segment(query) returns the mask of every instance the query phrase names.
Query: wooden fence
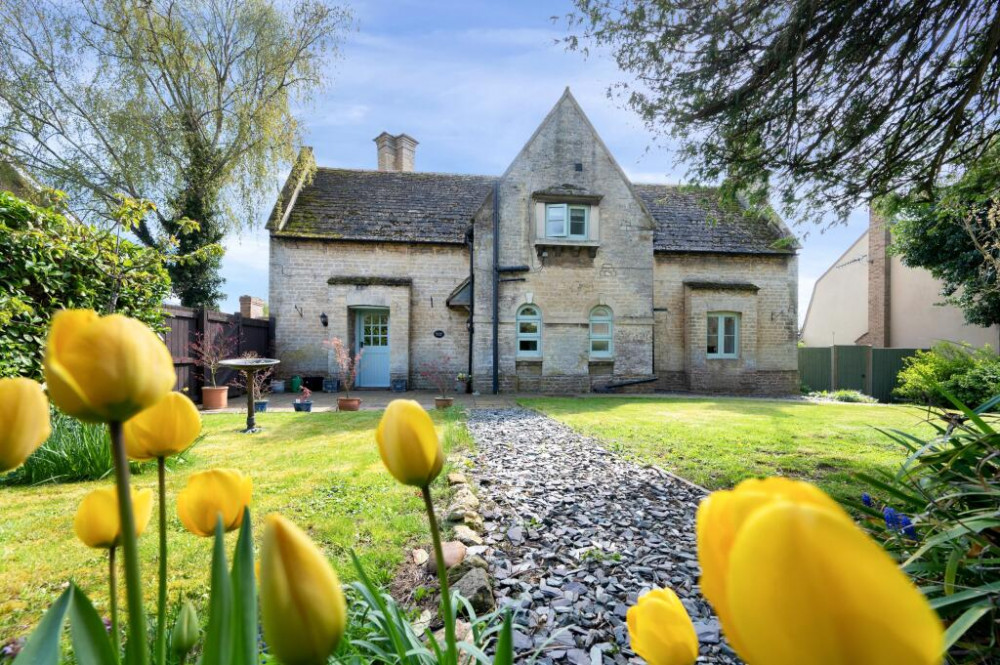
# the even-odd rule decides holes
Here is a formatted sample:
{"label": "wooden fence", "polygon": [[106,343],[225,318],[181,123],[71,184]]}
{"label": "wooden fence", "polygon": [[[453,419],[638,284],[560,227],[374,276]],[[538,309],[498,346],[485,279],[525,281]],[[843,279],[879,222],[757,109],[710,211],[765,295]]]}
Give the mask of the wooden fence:
{"label": "wooden fence", "polygon": [[[273,357],[274,319],[256,319],[243,317],[239,314],[229,314],[202,308],[191,308],[169,305],[164,307],[167,314],[164,323],[169,329],[165,336],[165,342],[172,355],[177,376],[176,390],[184,390],[194,400],[199,401],[204,380],[202,369],[191,355],[191,344],[203,335],[205,339],[216,339],[220,336],[232,338],[235,358],[251,351],[263,357]],[[236,373],[231,370],[221,370],[217,376],[218,386],[226,385],[234,379]],[[243,393],[237,387],[230,387],[231,395]]]}
{"label": "wooden fence", "polygon": [[799,349],[798,362],[801,383],[811,391],[849,389],[857,390],[887,403],[893,401],[892,391],[896,386],[898,374],[903,367],[905,358],[912,356],[920,349],[904,348],[875,348],[867,346],[835,346],[831,347],[804,347]]}

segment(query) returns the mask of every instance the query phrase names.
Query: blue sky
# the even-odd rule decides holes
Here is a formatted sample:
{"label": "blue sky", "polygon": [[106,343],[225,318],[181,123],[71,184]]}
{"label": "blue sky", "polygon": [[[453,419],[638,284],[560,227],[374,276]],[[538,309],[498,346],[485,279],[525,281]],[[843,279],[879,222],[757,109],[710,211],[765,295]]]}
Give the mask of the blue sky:
{"label": "blue sky", "polygon": [[[587,58],[554,42],[566,33],[565,20],[551,21],[573,9],[568,1],[381,0],[353,2],[358,29],[348,34],[340,58],[330,64],[330,86],[299,112],[307,144],[314,148],[318,165],[374,169],[376,152],[373,138],[383,131],[409,134],[418,140],[416,170],[459,173],[498,174],[504,170],[568,85],[620,164],[635,182],[683,183],[686,165],[677,164],[668,146],[658,146],[636,115],[606,95],[608,86],[625,78],[610,58],[596,53]],[[267,234],[258,228],[227,237],[223,271],[227,296],[223,311],[238,311],[238,297],[244,293],[267,299]],[[822,232],[823,223],[793,229],[800,237],[806,233],[800,257],[800,320],[804,316],[814,281],[866,228],[866,211],[857,211],[845,225]]]}

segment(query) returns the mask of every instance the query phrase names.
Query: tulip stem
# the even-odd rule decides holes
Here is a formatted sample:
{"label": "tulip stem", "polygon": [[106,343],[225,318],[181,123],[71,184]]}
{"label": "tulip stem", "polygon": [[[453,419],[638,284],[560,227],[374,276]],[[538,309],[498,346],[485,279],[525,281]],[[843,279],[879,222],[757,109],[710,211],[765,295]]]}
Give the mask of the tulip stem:
{"label": "tulip stem", "polygon": [[452,606],[439,528],[436,518],[429,485],[425,485],[421,489],[429,521],[438,574],[441,590],[441,611],[445,625],[446,640],[448,655],[448,662],[453,665],[457,665],[458,661],[455,630],[455,618],[452,612]]}
{"label": "tulip stem", "polygon": [[128,620],[127,661],[131,665],[149,665],[149,655],[146,640],[146,620],[143,604],[143,590],[139,562],[135,520],[131,498],[130,473],[124,443],[122,422],[113,421],[108,423],[111,441],[118,498],[122,546],[124,557],[125,580],[128,609]]}
{"label": "tulip stem", "polygon": [[158,607],[156,634],[156,662],[160,665],[166,665],[166,618],[167,596],[167,552],[165,458],[161,456],[157,458],[158,473],[159,506],[159,574]]}
{"label": "tulip stem", "polygon": [[114,651],[115,661],[120,663],[121,651],[120,631],[118,617],[117,587],[116,546],[109,548],[109,569],[110,603],[111,627],[112,640]]}

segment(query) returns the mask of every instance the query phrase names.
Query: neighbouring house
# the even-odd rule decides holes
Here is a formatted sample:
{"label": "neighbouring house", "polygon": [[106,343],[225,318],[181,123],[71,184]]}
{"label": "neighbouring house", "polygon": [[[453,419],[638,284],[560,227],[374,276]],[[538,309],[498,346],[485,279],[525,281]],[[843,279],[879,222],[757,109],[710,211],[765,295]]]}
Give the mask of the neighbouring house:
{"label": "neighbouring house", "polygon": [[378,171],[315,167],[310,149],[303,149],[270,218],[270,313],[275,317],[276,351],[284,374],[336,375],[335,361],[323,342],[337,336],[363,352],[358,386],[428,388],[424,369],[473,373],[476,391],[581,392],[610,389],[777,394],[797,393],[797,261],[795,241],[780,220],[723,203],[715,189],[630,183],[568,89],[500,177],[415,172],[416,140],[405,134],[376,137]]}
{"label": "neighbouring house", "polygon": [[889,225],[875,213],[869,213],[869,229],[816,281],[801,332],[801,340],[806,346],[861,345],[890,348],[927,348],[940,341],[960,342],[980,346],[988,344],[996,349],[1000,340],[1000,326],[982,327],[967,324],[960,309],[942,303],[941,284],[927,270],[905,266],[900,257],[890,254],[891,236]]}

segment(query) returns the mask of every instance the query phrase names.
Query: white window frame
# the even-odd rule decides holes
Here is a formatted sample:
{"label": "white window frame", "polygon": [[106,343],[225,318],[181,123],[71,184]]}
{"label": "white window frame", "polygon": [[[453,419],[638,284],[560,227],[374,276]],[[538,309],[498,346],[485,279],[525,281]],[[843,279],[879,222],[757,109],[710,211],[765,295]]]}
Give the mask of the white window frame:
{"label": "white window frame", "polygon": [[[516,316],[516,355],[519,357],[540,357],[542,352],[542,313],[540,308],[534,304],[524,304],[518,308]],[[521,350],[521,341],[535,341],[536,350]],[[526,333],[521,330],[522,323],[535,323],[535,333]],[[527,314],[526,310],[534,310],[534,314]]]}
{"label": "white window frame", "polygon": [[[706,321],[706,357],[712,359],[734,359],[739,358],[740,344],[740,313],[736,312],[709,312]],[[733,350],[730,354],[725,352],[725,343],[726,339],[725,330],[725,323],[728,318],[734,320]],[[716,352],[713,353],[708,351],[708,339],[709,331],[708,322],[713,319],[717,320],[716,340]]]}
{"label": "white window frame", "polygon": [[[545,206],[545,236],[548,238],[566,238],[572,240],[587,240],[589,237],[590,219],[590,205],[558,203],[547,203]],[[584,215],[584,226],[583,233],[572,233],[571,215],[573,211],[582,211]],[[561,211],[563,215],[562,226],[562,231],[550,232],[550,211],[557,211]]]}
{"label": "white window frame", "polygon": [[[591,310],[589,318],[589,336],[590,358],[613,358],[614,350],[613,336],[614,332],[614,323],[613,310],[609,307],[605,305],[598,305]],[[607,324],[607,332],[602,334],[595,333],[594,328],[595,324]],[[594,346],[595,341],[607,342],[608,349],[595,351]]]}

